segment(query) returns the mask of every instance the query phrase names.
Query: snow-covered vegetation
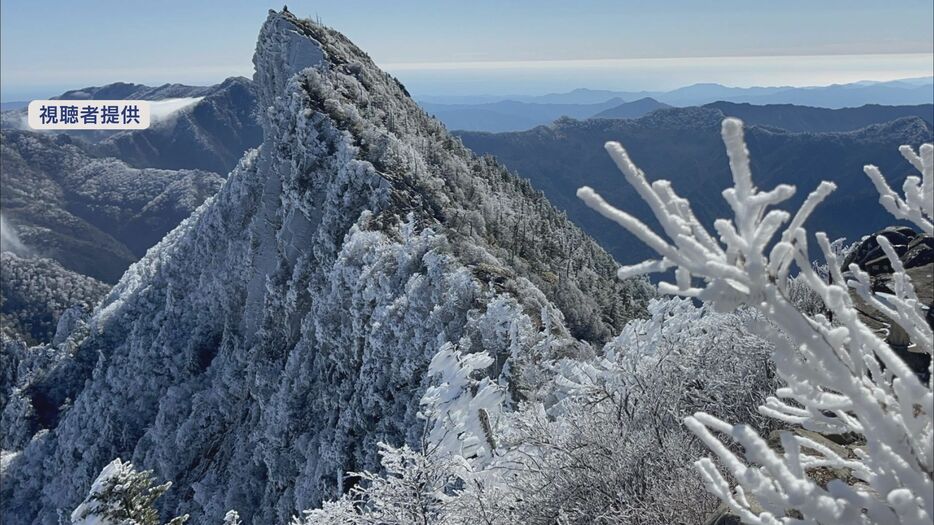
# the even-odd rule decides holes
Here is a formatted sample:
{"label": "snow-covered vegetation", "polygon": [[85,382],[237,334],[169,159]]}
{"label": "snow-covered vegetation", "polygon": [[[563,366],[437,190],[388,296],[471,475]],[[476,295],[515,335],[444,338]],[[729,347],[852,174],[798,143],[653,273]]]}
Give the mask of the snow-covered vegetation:
{"label": "snow-covered vegetation", "polygon": [[[848,288],[907,332],[916,351],[932,356],[932,331],[910,279],[888,239],[880,235],[877,240],[893,269],[894,289],[891,294],[872,291],[869,274],[854,263],[848,268],[851,278],[844,278],[840,262],[825,234],[816,234],[830,273],[829,281],[812,268],[803,222],[836,186],[821,182],[795,214],[770,208],[789,198],[796,188],[785,185],[759,192],[753,182],[740,121],[727,118],[723,123],[723,136],[735,185],[722,193],[734,211],[734,220],[719,219],[715,224],[720,241],[714,239],[694,217],[688,201],[679,198],[667,181],[649,182],[618,143],[607,143],[607,149],[623,173],[655,213],[669,240],[664,239],[628,214],[609,205],[588,187],[577,192],[590,206],[638,236],[663,258],[620,270],[621,276],[675,268],[676,283],[661,283],[661,291],[701,299],[723,312],[747,304],[775,323],[766,333],[775,346],[776,369],[784,384],[760,409],[761,413],[788,424],[825,434],[857,436],[862,445],[850,458],[814,440],[785,431],[781,436],[781,451],[774,449],[750,426],[700,411],[684,421],[709,447],[734,482],[729,481],[711,458],[696,462],[709,490],[723,500],[746,523],[898,523],[929,524],[934,522],[934,398],[930,377],[926,384],[861,317]],[[879,190],[881,204],[897,218],[910,221],[930,236],[934,214],[934,145],[924,143],[917,152],[905,145],[899,150],[920,175],[906,178],[903,198],[890,189],[878,169],[868,165],[865,170]],[[828,310],[808,315],[787,298],[788,275],[794,265]],[[836,468],[855,479],[851,484],[836,478],[822,485],[813,477],[813,469]],[[723,440],[737,442],[745,451],[740,454],[726,446]]]}
{"label": "snow-covered vegetation", "polygon": [[[3,211],[3,247],[22,255],[37,255],[55,260],[67,269],[109,283],[116,282],[128,266],[218,190],[223,180],[218,174],[197,170],[138,169],[114,158],[98,158],[86,152],[80,142],[63,135],[57,136],[25,131],[3,130],[0,134],[0,181],[3,187],[0,201]],[[7,243],[15,232],[17,243]]]}
{"label": "snow-covered vegetation", "polygon": [[75,307],[86,316],[93,307],[109,290],[109,286],[92,278],[69,271],[53,260],[38,257],[24,258],[9,252],[3,252],[0,256],[0,318],[2,325],[0,331],[4,336],[33,344],[52,341],[59,320],[68,308]]}
{"label": "snow-covered vegetation", "polygon": [[[92,485],[87,497],[70,515],[72,525],[161,525],[159,515],[154,505],[155,501],[171,487],[171,482],[153,486],[152,471],[138,472],[132,464],[116,459],[105,467]],[[169,520],[166,525],[181,525],[187,521],[188,516],[184,515]]]}
{"label": "snow-covered vegetation", "polygon": [[[379,470],[381,442],[419,452],[426,430],[421,400],[435,383],[429,372],[434,356],[444,346],[465,356],[486,352],[493,362],[483,371],[497,387],[507,389],[510,404],[534,395],[549,362],[568,356],[590,355],[635,318],[644,316],[652,290],[644,279],[616,280],[616,262],[537,192],[489,158],[476,158],[414,103],[399,84],[338,32],[276,12],[266,22],[257,44],[255,86],[262,105],[263,145],[247,153],[219,190],[125,273],[85,324],[56,346],[51,365],[14,386],[4,412],[14,453],[3,463],[3,523],[49,523],[78,506],[101,469],[115,458],[130,461],[174,486],[158,500],[163,516],[189,514],[193,522],[218,522],[234,509],[245,523],[285,523],[302,510],[339,497],[361,478],[346,473]],[[453,428],[483,428],[480,415],[473,415]],[[459,407],[458,397],[431,390]],[[473,444],[491,450],[485,439]]]}
{"label": "snow-covered vegetation", "polygon": [[433,431],[426,434],[419,450],[381,445],[383,476],[370,472],[358,474],[361,482],[342,498],[304,514],[297,524],[353,523],[531,524],[560,523],[701,523],[717,506],[689,465],[705,448],[681,422],[684,417],[701,409],[723,417],[751,420],[767,425],[767,420],[756,414],[755,408],[776,385],[769,357],[773,346],[744,329],[754,318],[750,311],[722,315],[682,299],[652,300],[648,319],[633,321],[596,356],[557,359],[547,365],[538,390],[519,402],[509,399],[508,385],[498,386],[482,373],[493,362],[486,353],[463,355],[448,347],[442,348],[431,364],[437,383],[422,397],[423,417]]}
{"label": "snow-covered vegetation", "polygon": [[[661,258],[623,269],[527,184],[488,158],[477,158],[414,104],[403,88],[341,34],[284,12],[271,12],[258,39],[254,60],[264,142],[246,154],[218,191],[130,268],[88,317],[64,317],[50,345],[4,345],[2,357],[15,356],[17,374],[2,377],[3,523],[162,523],[162,516],[180,516],[168,522],[334,524],[699,524],[724,507],[749,524],[932,523],[932,391],[857,314],[839,265],[846,249],[818,235],[826,266],[812,264],[802,223],[834,186],[821,183],[795,216],[769,208],[792,195],[790,185],[759,193],[753,184],[739,121],[722,124],[736,186],[723,192],[736,218],[716,222],[719,239],[708,233],[668,182],[649,183],[618,144],[607,145],[613,159],[655,213],[665,238],[584,187],[580,197],[660,253]],[[931,354],[931,330],[899,260],[892,252],[893,293],[875,293],[863,268],[848,268],[856,294],[905,329],[915,349]],[[930,228],[932,148],[902,152],[924,175],[909,179],[900,198],[869,168],[888,209]],[[661,283],[660,291],[685,297],[658,297],[641,273],[674,270],[675,284]],[[843,434],[857,441],[850,449],[829,444],[824,435]]]}
{"label": "snow-covered vegetation", "polygon": [[[736,185],[723,193],[735,212],[735,221],[718,220],[719,243],[702,228],[683,199],[664,180],[650,184],[617,143],[606,146],[627,179],[651,206],[670,241],[665,240],[630,215],[609,205],[587,187],[578,194],[591,206],[640,237],[664,258],[619,270],[620,278],[675,267],[676,283],[659,285],[666,292],[702,300],[711,306],[694,307],[688,299],[653,300],[648,320],[634,320],[593,358],[570,357],[551,362],[537,391],[516,405],[478,372],[493,362],[486,354],[464,356],[446,346],[431,363],[441,382],[422,398],[429,427],[420,452],[381,444],[384,474],[359,473],[360,483],[341,499],[306,513],[296,524],[353,523],[701,523],[713,510],[702,485],[746,524],[932,523],[932,397],[930,380],[925,384],[861,318],[846,287],[905,329],[917,350],[931,356],[931,329],[900,260],[884,235],[877,239],[894,268],[894,294],[872,293],[867,272],[852,263],[846,283],[839,266],[852,247],[817,234],[827,264],[814,266],[809,258],[803,222],[834,186],[821,183],[795,216],[766,208],[787,199],[794,190],[789,185],[761,193],[753,186],[740,122],[727,119],[722,126]],[[904,199],[890,191],[876,168],[867,166],[888,210],[929,230],[934,147],[926,143],[918,153],[903,147],[903,155],[923,176],[907,178]],[[847,435],[857,448],[839,448],[821,435]],[[716,458],[702,458],[704,446],[715,452]],[[693,477],[687,471],[693,461],[701,476]],[[768,440],[755,430],[776,430]],[[791,220],[775,243],[781,224]],[[761,338],[745,332],[754,325]],[[793,263],[801,274],[789,276]]]}

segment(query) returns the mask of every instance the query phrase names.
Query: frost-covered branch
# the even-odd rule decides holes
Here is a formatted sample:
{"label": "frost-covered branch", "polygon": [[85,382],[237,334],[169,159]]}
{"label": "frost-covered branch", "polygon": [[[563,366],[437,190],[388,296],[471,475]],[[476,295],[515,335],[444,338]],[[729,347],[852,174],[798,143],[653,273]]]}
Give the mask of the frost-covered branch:
{"label": "frost-covered branch", "polygon": [[910,146],[904,145],[899,148],[900,153],[907,160],[922,174],[920,179],[916,176],[908,176],[903,185],[904,199],[891,189],[880,170],[875,165],[866,165],[863,170],[870,178],[876,187],[880,195],[880,203],[896,218],[910,221],[916,225],[927,235],[934,235],[934,223],[932,219],[934,215],[934,144],[923,144],[917,154]]}
{"label": "frost-covered branch", "polygon": [[[714,452],[738,485],[732,488],[708,458],[696,463],[710,491],[725,501],[744,522],[760,524],[799,523],[934,523],[934,400],[930,380],[926,385],[860,317],[827,237],[818,233],[817,241],[827,261],[831,279],[818,275],[811,266],[804,221],[835,187],[824,181],[808,196],[796,214],[772,208],[794,195],[795,187],[784,185],[762,192],[753,183],[740,120],[726,119],[721,126],[734,184],[723,192],[735,218],[715,221],[716,240],[695,217],[687,200],[677,196],[668,181],[649,182],[620,144],[610,142],[605,147],[630,184],[650,206],[667,239],[631,215],[608,204],[592,188],[581,188],[577,195],[591,207],[633,233],[662,257],[620,270],[620,277],[675,268],[675,283],[660,283],[661,292],[702,299],[724,312],[745,304],[758,310],[779,328],[770,334],[776,348],[774,358],[778,374],[786,384],[760,408],[765,415],[818,432],[857,435],[864,444],[847,457],[787,432],[781,437],[783,452],[773,450],[750,427],[730,424],[700,412],[685,422]],[[873,294],[866,273],[851,265],[856,292],[905,330],[917,350],[931,354],[932,336],[909,277],[886,239],[878,239],[894,270],[894,294]],[[914,222],[927,234],[932,235],[932,173],[934,146],[925,143],[918,154],[904,146],[899,150],[923,176],[906,179],[904,200],[893,193],[875,167],[865,168],[880,192],[880,201],[894,216]],[[787,298],[788,275],[793,263],[800,269],[800,278],[817,294],[833,318],[820,313],[804,314]],[[856,480],[849,484],[836,479],[822,486],[809,475],[818,466],[844,470]],[[722,435],[744,447],[743,459],[721,442]]]}

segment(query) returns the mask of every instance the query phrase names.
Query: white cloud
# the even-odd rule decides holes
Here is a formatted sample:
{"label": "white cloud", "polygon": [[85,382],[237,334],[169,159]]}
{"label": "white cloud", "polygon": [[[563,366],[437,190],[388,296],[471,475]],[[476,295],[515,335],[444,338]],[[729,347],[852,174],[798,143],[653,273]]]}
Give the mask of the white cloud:
{"label": "white cloud", "polygon": [[205,97],[186,97],[184,98],[179,98],[150,101],[150,114],[153,121],[163,120],[180,110],[199,102]]}
{"label": "white cloud", "polygon": [[31,251],[19,238],[14,228],[8,221],[4,219],[2,213],[0,213],[0,252],[4,252],[8,251],[23,256],[31,255]]}

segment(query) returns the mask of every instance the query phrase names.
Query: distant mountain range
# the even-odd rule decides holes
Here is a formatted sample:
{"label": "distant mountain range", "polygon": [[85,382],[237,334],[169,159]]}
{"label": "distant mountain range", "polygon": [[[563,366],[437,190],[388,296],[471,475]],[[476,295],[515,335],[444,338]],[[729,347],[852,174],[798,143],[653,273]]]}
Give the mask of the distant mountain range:
{"label": "distant mountain range", "polygon": [[630,102],[626,102],[595,114],[592,118],[639,118],[652,112],[659,109],[669,108],[672,106],[660,102],[650,97],[646,97]]}
{"label": "distant mountain range", "polygon": [[219,188],[224,180],[216,173],[199,170],[136,169],[117,159],[93,157],[83,149],[84,145],[67,135],[55,135],[17,130],[3,130],[0,134],[0,182],[3,188],[0,203],[5,227],[14,230],[22,246],[20,255],[38,255],[56,260],[66,269],[109,283],[116,282],[126,269]]}
{"label": "distant mountain range", "polygon": [[884,106],[874,104],[851,108],[832,109],[784,104],[757,105],[720,101],[703,106],[719,110],[726,116],[737,117],[748,123],[770,126],[794,132],[812,132],[851,131],[875,124],[887,122],[898,118],[915,116],[923,119],[929,123],[934,123],[934,104],[925,104],[906,106]]}
{"label": "distant mountain range", "polygon": [[[553,124],[522,132],[504,133],[457,132],[465,145],[479,154],[490,154],[528,180],[623,263],[640,262],[651,254],[630,233],[610,225],[575,197],[576,188],[585,185],[593,187],[612,203],[652,225],[655,221],[648,208],[625,181],[602,147],[607,140],[620,141],[651,179],[670,179],[679,195],[690,199],[700,220],[709,225],[717,217],[729,216],[726,203],[718,191],[731,185],[728,164],[719,134],[720,123],[727,111],[715,107],[662,109],[639,119],[594,119],[582,121],[562,119]],[[900,187],[909,168],[896,149],[903,144],[918,145],[932,140],[932,124],[916,115],[847,132],[821,133],[796,133],[753,124],[747,126],[747,138],[756,184],[769,189],[779,182],[795,183],[799,192],[789,206],[794,207],[822,180],[836,181],[840,187],[815,214],[812,221],[833,237],[845,236],[852,240],[889,224],[892,220],[876,202],[879,197],[860,168],[867,163],[877,164],[887,174],[893,187]],[[763,121],[777,118],[768,112],[757,116]],[[857,114],[860,119],[877,113],[869,110]],[[811,115],[814,108],[805,108],[801,113]]]}
{"label": "distant mountain range", "polygon": [[[417,99],[423,108],[454,130],[503,132],[524,130],[565,117],[578,118],[637,118],[657,109],[671,106],[682,107],[727,102],[761,105],[790,104],[832,109],[856,107],[867,105],[918,105],[934,103],[934,76],[885,82],[869,81],[813,87],[731,87],[713,83],[696,84],[668,91],[617,91],[580,88],[569,92],[538,95],[422,96]],[[183,111],[173,123],[161,123],[144,132],[124,132],[101,146],[103,154],[121,154],[130,163],[137,166],[167,168],[194,167],[226,174],[240,157],[234,151],[256,146],[259,142],[260,132],[254,116],[255,98],[250,79],[234,77],[214,86],[195,86],[168,84],[156,87],[122,82],[67,91],[56,99],[140,99],[156,101],[196,97],[202,100]],[[2,102],[3,128],[25,128],[24,109],[27,102]],[[114,134],[75,133],[82,140],[97,142]],[[187,141],[173,141],[178,134],[189,135]]]}
{"label": "distant mountain range", "polygon": [[[892,93],[901,94],[903,98],[895,102],[869,99],[853,104],[835,104],[828,107],[856,106],[875,103],[909,104],[929,103],[934,96],[934,77],[921,77],[882,82],[868,81],[822,86],[802,87],[786,86],[738,88],[715,83],[699,83],[667,91],[626,91],[580,88],[567,92],[542,95],[429,95],[415,96],[420,103],[475,105],[492,103],[506,100],[542,104],[596,104],[615,98],[631,101],[647,97],[651,97],[662,102],[677,106],[700,105],[720,100],[733,101],[738,97],[750,97],[769,96],[781,93],[787,96],[796,91],[803,93],[849,92],[861,96],[869,96],[875,93],[885,94]],[[928,96],[927,100],[913,101],[918,93]],[[764,100],[757,103],[784,103],[784,101]],[[800,103],[825,107],[821,104],[801,102]]]}
{"label": "distant mountain range", "polygon": [[252,81],[241,77],[233,77],[218,85],[191,92],[183,97],[203,97],[196,103],[178,111],[169,118],[158,121],[148,129],[123,131],[107,138],[96,144],[92,149],[97,155],[117,157],[134,166],[179,169],[183,168],[208,170],[224,175],[234,168],[245,150],[259,145],[262,139],[262,131],[255,117],[256,99]]}
{"label": "distant mountain range", "polygon": [[604,111],[625,104],[622,98],[612,98],[607,100],[592,104],[523,102],[510,100],[479,104],[437,104],[424,102],[420,104],[425,110],[443,122],[450,129],[456,129],[482,131],[518,131],[549,123],[563,116],[575,118],[587,118]]}
{"label": "distant mountain range", "polygon": [[[148,130],[101,133],[92,132],[44,133],[11,130],[24,123],[24,110],[3,112],[2,209],[6,225],[17,234],[28,256],[46,257],[61,265],[61,271],[37,257],[35,275],[51,275],[64,286],[85,287],[82,275],[110,284],[220,186],[224,177],[246,150],[260,144],[262,131],[256,120],[257,94],[253,81],[236,76],[214,86],[116,84],[65,91],[61,99],[143,99],[155,101],[160,115]],[[583,177],[596,178],[590,185],[620,188],[618,176],[599,146],[607,139],[622,139],[644,149],[648,167],[658,168],[654,176],[685,176],[690,185],[724,169],[709,153],[722,151],[713,124],[725,115],[739,117],[755,127],[750,136],[775,136],[795,161],[802,176],[854,176],[860,163],[844,161],[858,152],[835,151],[828,158],[808,157],[803,151],[833,149],[829,144],[858,140],[848,135],[822,135],[826,132],[847,132],[908,117],[934,122],[934,105],[879,106],[833,109],[786,104],[757,105],[717,100],[700,109],[678,110],[651,96],[625,100],[612,91],[577,90],[520,101],[497,101],[479,104],[421,104],[451,127],[474,129],[521,130],[566,117],[599,119],[605,122],[577,122],[565,118],[552,125],[520,133],[460,133],[465,143],[479,152],[491,152],[524,176],[624,262],[640,256],[638,244],[603,223],[573,197]],[[38,313],[15,323],[23,337],[35,341],[48,338],[65,302],[45,299],[25,310]],[[895,147],[912,136],[908,128],[877,126],[880,136],[859,135],[868,147],[896,166]],[[853,235],[879,226],[873,217],[860,216],[850,225],[845,207],[840,209],[840,231]],[[721,86],[694,86],[675,91],[716,94]],[[755,97],[778,92],[779,88],[758,88],[739,91]],[[25,297],[30,294],[7,286],[5,296]],[[787,162],[765,153],[775,170]],[[916,83],[907,82],[887,88],[912,90]],[[681,146],[649,145],[649,139]],[[820,173],[810,164],[828,162]],[[19,259],[16,264],[25,269],[31,259]],[[723,211],[709,203],[707,214]],[[876,84],[850,86],[858,91]],[[819,135],[780,132],[772,128]],[[601,188],[613,197],[614,189]],[[7,237],[3,249],[11,249]],[[23,269],[18,275],[34,275]]]}
{"label": "distant mountain range", "polygon": [[[93,155],[118,157],[134,167],[176,169],[186,168],[208,170],[225,175],[234,167],[244,151],[259,144],[263,134],[255,116],[256,98],[252,81],[242,77],[232,77],[217,85],[204,87],[179,84],[167,84],[156,87],[118,82],[99,87],[90,87],[68,91],[55,98],[80,100],[91,99],[133,99],[168,102],[167,106],[172,109],[171,101],[182,101],[175,110],[159,115],[148,129],[113,132],[76,131],[67,134],[88,145],[85,149]],[[4,112],[2,122],[4,129],[25,129],[25,109]]]}
{"label": "distant mountain range", "polygon": [[[862,82],[816,87],[762,87],[740,88],[724,86],[719,84],[697,84],[669,91],[641,91],[637,92],[579,89],[570,92],[537,96],[421,97],[420,104],[441,120],[450,129],[474,131],[517,131],[550,122],[561,116],[576,118],[637,118],[666,105],[680,107],[704,105],[720,101],[761,105],[791,104],[833,109],[855,107],[871,104],[894,105],[914,105],[934,103],[934,77],[886,82]],[[615,113],[610,108],[614,106],[621,106]],[[622,104],[633,104],[628,109]]]}

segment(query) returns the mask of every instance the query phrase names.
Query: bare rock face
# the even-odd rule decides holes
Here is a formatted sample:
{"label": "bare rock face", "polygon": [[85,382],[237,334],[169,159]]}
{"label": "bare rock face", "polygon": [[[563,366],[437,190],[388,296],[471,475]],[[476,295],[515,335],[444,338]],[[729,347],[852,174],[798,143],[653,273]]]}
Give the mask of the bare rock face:
{"label": "bare rock face", "polygon": [[164,514],[191,514],[193,523],[220,522],[227,510],[236,509],[247,523],[282,523],[301,510],[338,494],[345,473],[377,466],[377,442],[417,444],[425,424],[417,416],[429,361],[447,341],[466,351],[486,350],[497,359],[493,370],[519,399],[530,389],[524,379],[541,361],[561,355],[583,355],[619,332],[626,321],[642,313],[651,291],[643,281],[617,281],[616,262],[529,186],[488,158],[476,158],[410,99],[402,86],[338,32],[284,13],[271,12],[261,31],[253,61],[264,143],[244,156],[219,191],[131,267],[85,323],[47,348],[52,364],[24,379],[1,409],[11,428],[37,430],[25,446],[3,462],[3,523],[54,523],[81,501],[99,470],[117,456],[174,483],[162,502]]}

